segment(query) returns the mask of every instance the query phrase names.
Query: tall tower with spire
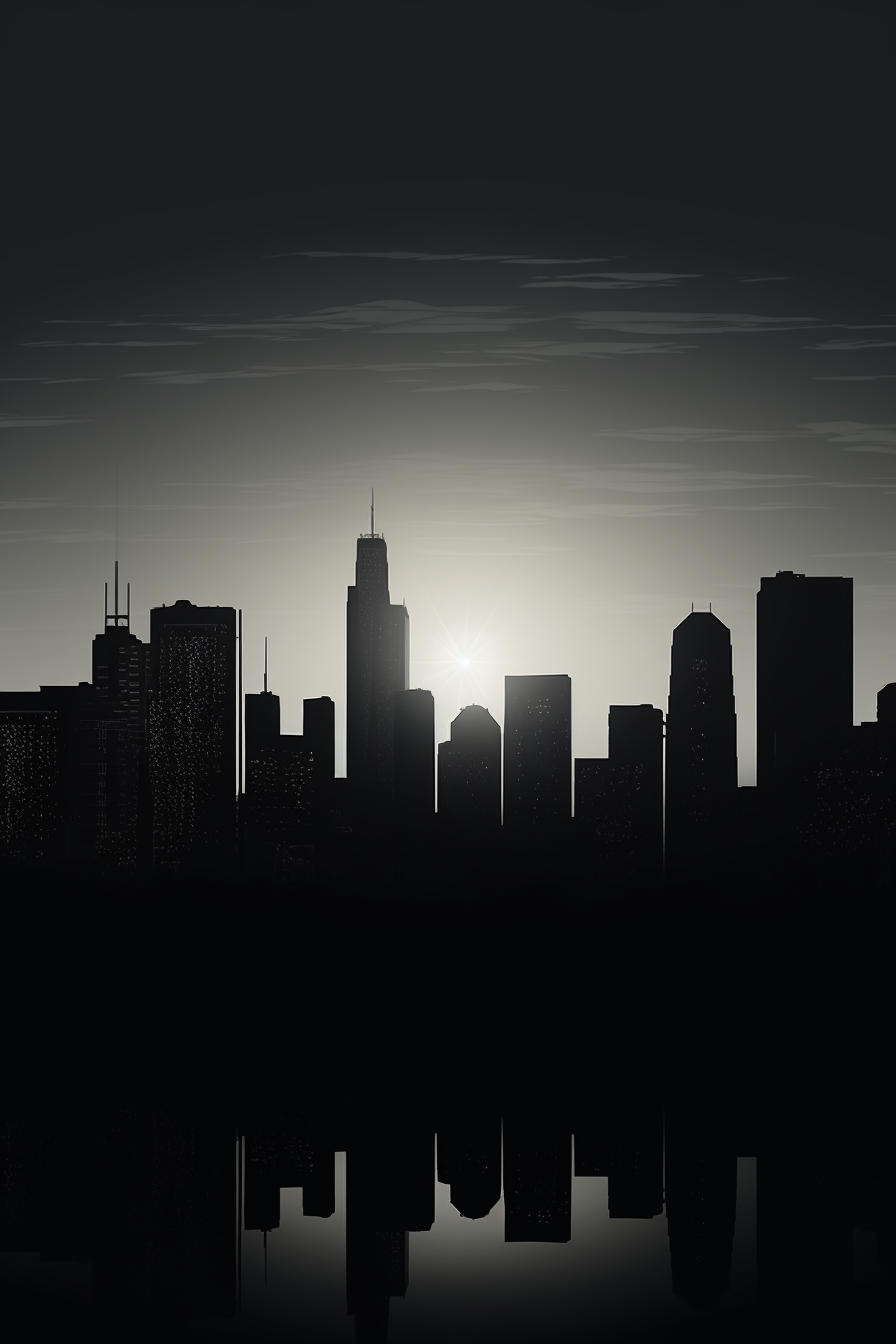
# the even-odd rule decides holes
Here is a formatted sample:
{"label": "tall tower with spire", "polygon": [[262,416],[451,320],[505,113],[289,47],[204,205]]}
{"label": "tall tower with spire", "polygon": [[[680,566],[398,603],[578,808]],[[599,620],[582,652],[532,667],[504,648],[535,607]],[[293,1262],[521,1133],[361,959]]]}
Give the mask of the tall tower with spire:
{"label": "tall tower with spire", "polygon": [[119,597],[119,565],[115,560],[113,608],[110,612],[108,583],[104,585],[104,628],[92,642],[92,679],[98,701],[122,730],[109,739],[118,743],[114,768],[107,768],[99,783],[104,796],[100,812],[106,823],[108,846],[117,863],[126,867],[148,867],[151,855],[151,821],[147,745],[147,684],[150,647],[130,631],[130,583],[126,589],[126,604],[122,612]]}
{"label": "tall tower with spire", "polygon": [[386,539],[375,531],[374,495],[371,491],[371,532],[358,537],[354,584],[347,589],[346,646],[346,758],[348,783],[357,823],[382,821],[391,810],[394,766],[394,692],[409,689],[409,618],[406,606],[390,603]]}

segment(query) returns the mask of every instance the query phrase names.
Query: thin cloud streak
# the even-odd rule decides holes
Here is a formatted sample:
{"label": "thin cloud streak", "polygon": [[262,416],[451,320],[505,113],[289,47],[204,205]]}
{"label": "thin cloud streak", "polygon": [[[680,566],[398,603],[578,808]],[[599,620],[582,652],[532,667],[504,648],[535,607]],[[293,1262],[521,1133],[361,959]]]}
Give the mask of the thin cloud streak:
{"label": "thin cloud streak", "polygon": [[28,416],[0,413],[0,429],[52,427],[70,424],[90,423],[89,419],[82,417],[66,417]]}

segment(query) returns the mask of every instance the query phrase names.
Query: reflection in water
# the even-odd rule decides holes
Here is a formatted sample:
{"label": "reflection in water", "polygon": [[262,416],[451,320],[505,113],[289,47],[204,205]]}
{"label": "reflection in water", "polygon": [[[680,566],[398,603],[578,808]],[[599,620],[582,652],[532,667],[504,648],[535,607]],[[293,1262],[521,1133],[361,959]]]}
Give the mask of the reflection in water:
{"label": "reflection in water", "polygon": [[[482,1219],[465,1219],[452,1205],[447,1184],[436,1185],[436,1215],[431,1233],[410,1233],[408,1293],[389,1302],[388,1340],[530,1340],[621,1337],[690,1320],[694,1312],[674,1295],[666,1218],[610,1219],[606,1177],[572,1178],[571,1233],[569,1243],[506,1242],[504,1198]],[[265,1290],[261,1234],[245,1234],[243,1244],[243,1318],[228,1323],[228,1332],[269,1338],[354,1339],[354,1324],[345,1309],[345,1155],[336,1154],[337,1212],[326,1224],[303,1217],[300,1190],[282,1191],[280,1229],[269,1238],[268,1286]],[[740,1158],[737,1163],[737,1211],[731,1267],[731,1288],[717,1310],[724,1316],[755,1301],[755,1158]]]}

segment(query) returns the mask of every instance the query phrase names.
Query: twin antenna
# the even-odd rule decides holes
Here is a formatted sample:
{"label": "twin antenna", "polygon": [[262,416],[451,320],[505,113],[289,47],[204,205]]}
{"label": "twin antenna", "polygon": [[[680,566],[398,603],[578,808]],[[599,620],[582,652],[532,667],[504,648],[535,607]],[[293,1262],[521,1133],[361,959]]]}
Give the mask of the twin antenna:
{"label": "twin antenna", "polygon": [[116,558],[115,563],[114,596],[114,611],[110,613],[108,607],[108,583],[104,583],[104,628],[123,628],[129,632],[130,590],[130,583],[127,584],[127,601],[126,610],[123,614],[119,609],[119,564]]}

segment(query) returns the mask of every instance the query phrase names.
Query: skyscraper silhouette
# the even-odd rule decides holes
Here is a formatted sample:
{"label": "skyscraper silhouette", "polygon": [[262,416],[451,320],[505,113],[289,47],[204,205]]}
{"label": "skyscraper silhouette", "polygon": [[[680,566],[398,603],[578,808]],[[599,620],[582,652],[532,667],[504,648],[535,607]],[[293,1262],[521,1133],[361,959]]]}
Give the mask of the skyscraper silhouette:
{"label": "skyscraper silhouette", "polygon": [[571,678],[566,675],[505,676],[504,779],[503,815],[505,827],[550,830],[567,825],[571,819],[572,793],[571,721]]}
{"label": "skyscraper silhouette", "polygon": [[433,825],[435,806],[434,703],[432,692],[418,688],[395,692],[394,702],[394,813],[396,825],[415,829]]}
{"label": "skyscraper silhouette", "polygon": [[312,764],[312,818],[315,826],[320,827],[329,824],[333,803],[333,786],[335,775],[335,705],[329,696],[303,699],[303,736]]}
{"label": "skyscraper silhouette", "polygon": [[108,606],[108,585],[106,589],[104,629],[92,642],[92,678],[98,699],[125,727],[126,735],[120,739],[119,757],[114,769],[106,772],[105,786],[109,831],[108,850],[115,854],[118,865],[127,867],[148,864],[151,848],[151,810],[148,804],[147,684],[150,647],[129,631],[130,583],[127,587],[127,600],[124,612],[120,611],[118,569],[116,561],[112,612]]}
{"label": "skyscraper silhouette", "polygon": [[173,871],[228,868],[235,860],[235,825],[237,752],[236,613],[232,607],[198,607],[183,598],[170,607],[153,608],[150,615],[151,641],[149,704],[150,769],[153,797],[154,865]]}
{"label": "skyscraper silhouette", "polygon": [[0,855],[7,863],[25,868],[64,864],[81,869],[108,870],[134,864],[134,850],[124,845],[129,813],[120,787],[128,775],[130,737],[124,717],[100,698],[93,685],[83,682],[76,686],[43,686],[38,692],[0,693]]}
{"label": "skyscraper silhouette", "polygon": [[438,755],[438,813],[441,827],[468,832],[499,829],[501,822],[501,729],[486,708],[476,705],[469,705],[462,709],[450,725],[450,740],[439,744]]}
{"label": "skyscraper silhouette", "polygon": [[733,838],[737,782],[736,725],[730,631],[712,612],[691,612],[673,631],[669,701],[666,730],[666,870],[674,877],[705,869],[730,848]]}
{"label": "skyscraper silhouette", "polygon": [[784,788],[797,770],[822,757],[839,735],[849,730],[853,723],[853,579],[841,577],[810,577],[785,571],[761,579],[756,608],[757,634],[757,783],[762,789],[779,781]]}
{"label": "skyscraper silhouette", "polygon": [[628,878],[638,874],[661,878],[663,862],[663,711],[650,705],[614,705],[609,712],[609,759],[577,758],[575,762],[575,806],[577,847],[586,865],[599,881]]}
{"label": "skyscraper silhouette", "polygon": [[354,584],[347,591],[346,658],[346,743],[347,775],[357,824],[361,826],[382,820],[391,813],[394,763],[394,692],[409,689],[409,620],[406,606],[390,603],[386,541],[374,531],[374,515],[371,507],[371,532],[358,538]]}

